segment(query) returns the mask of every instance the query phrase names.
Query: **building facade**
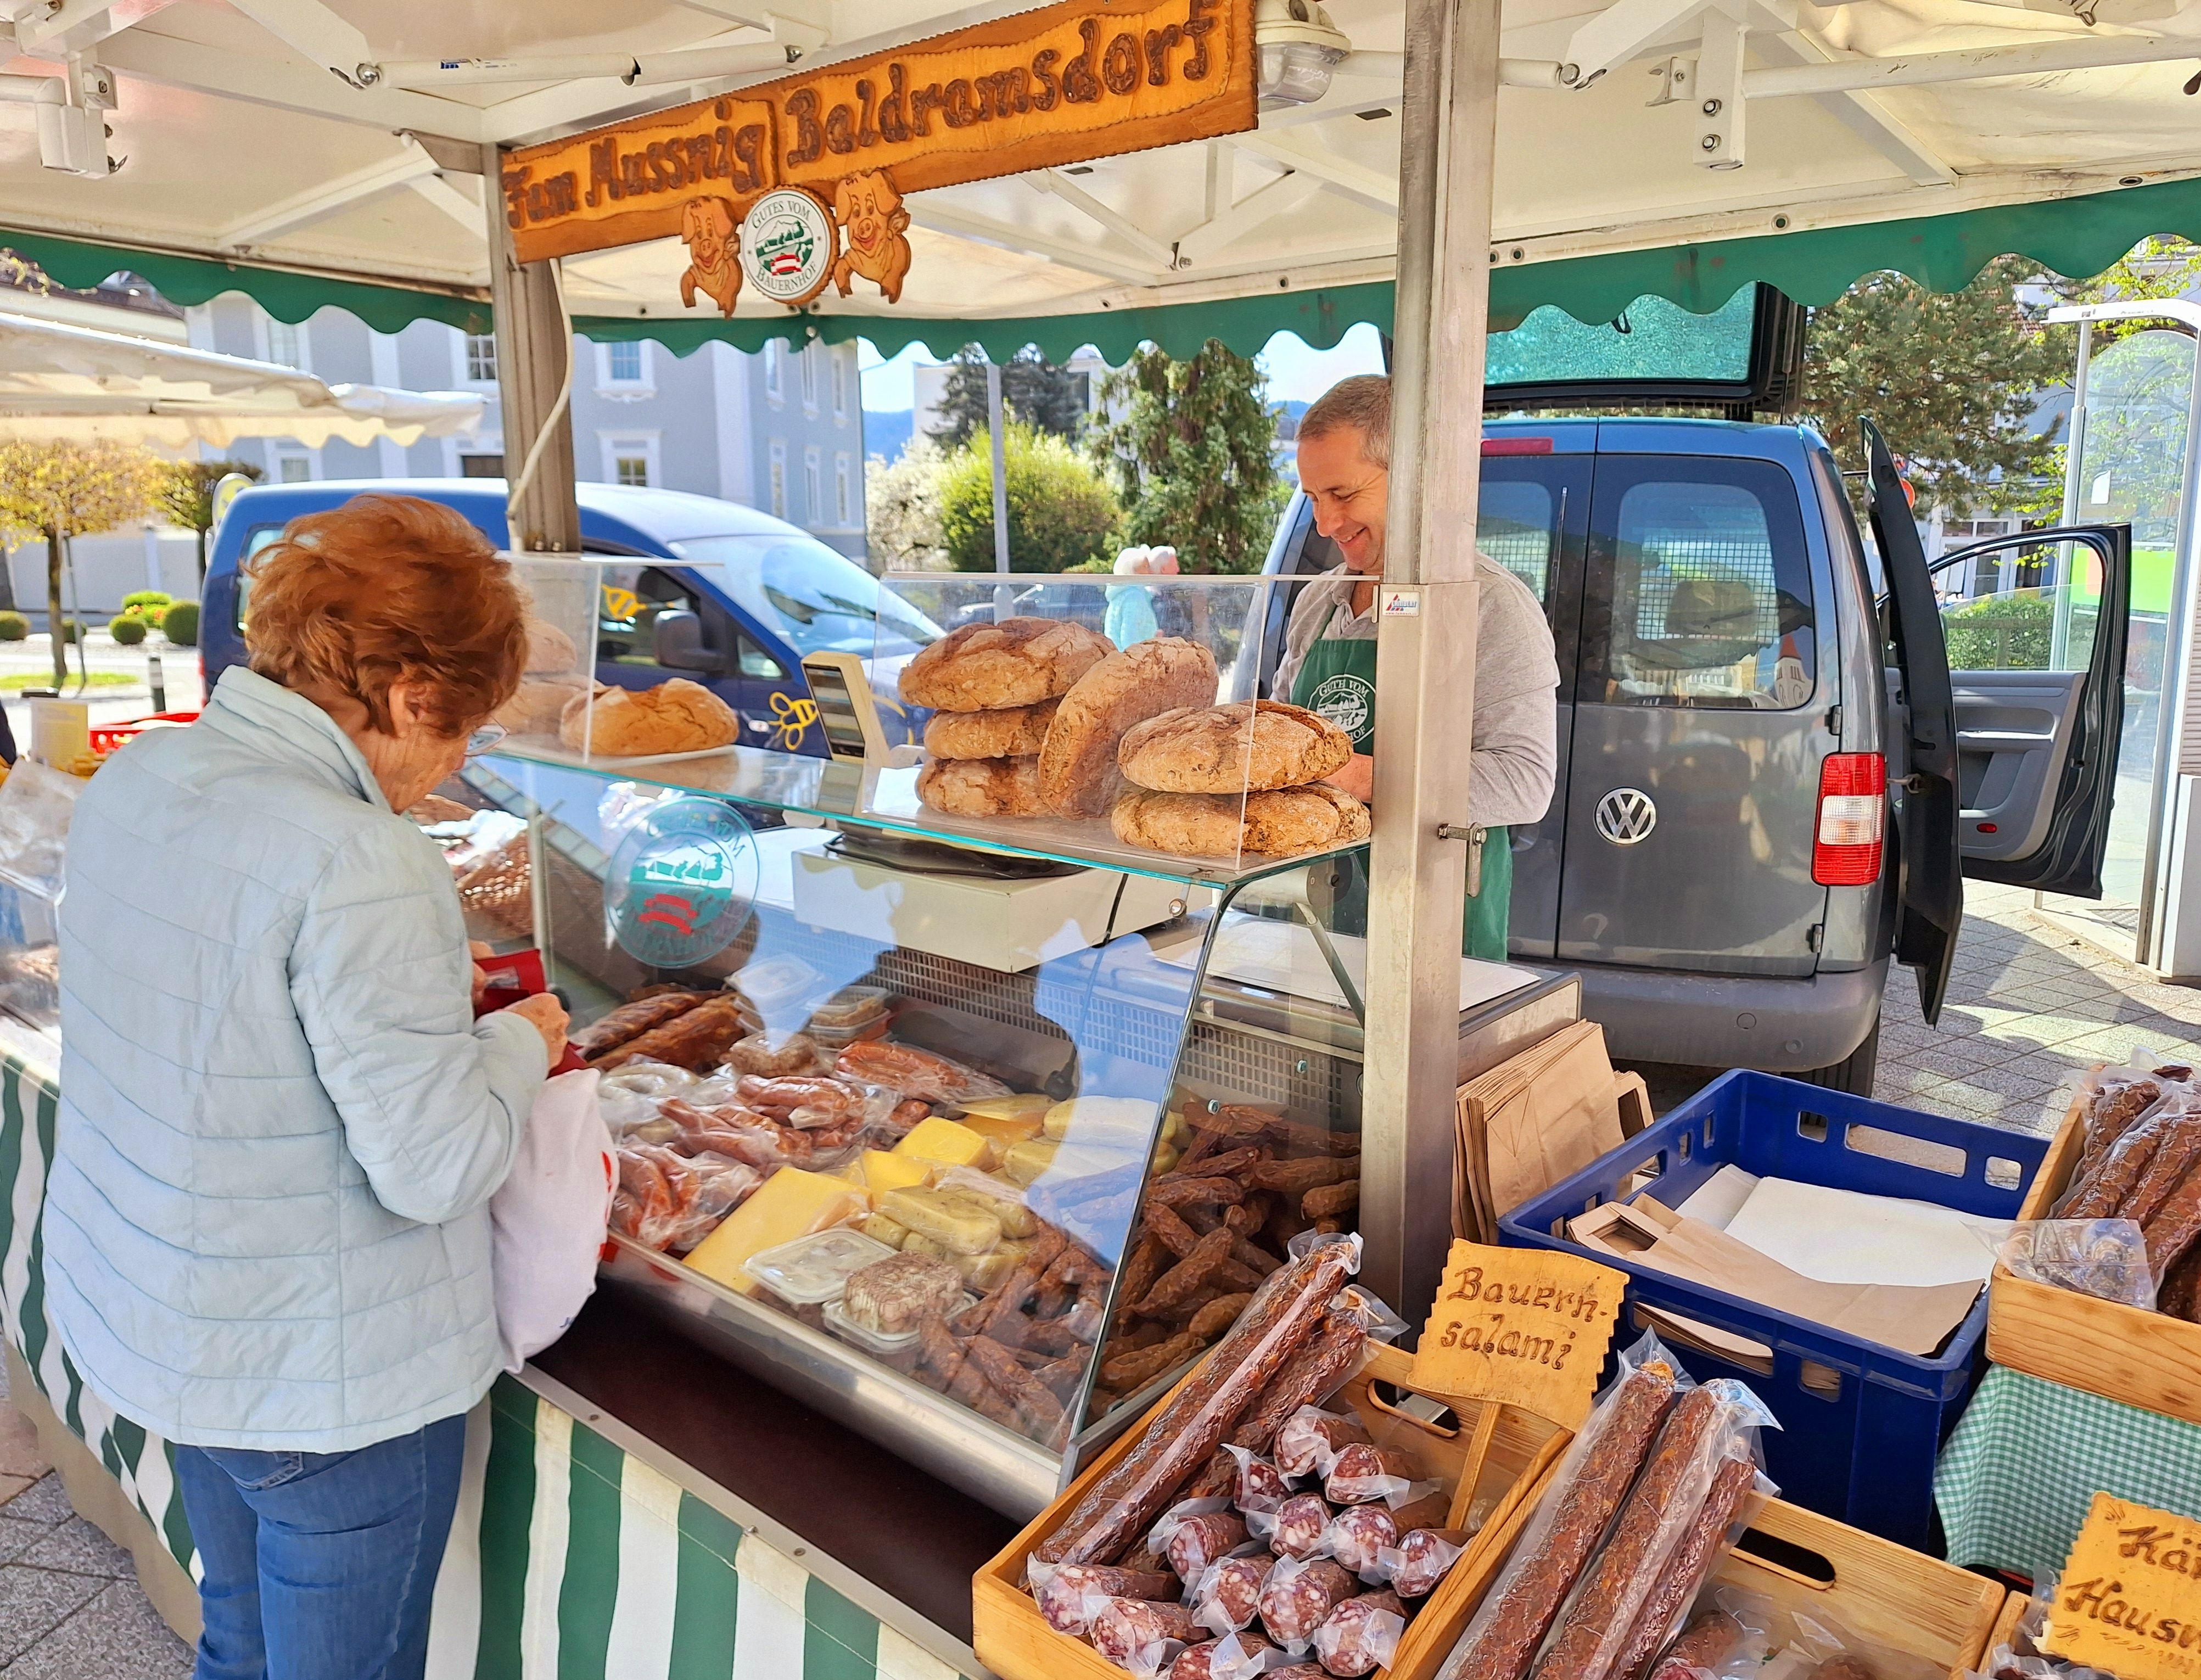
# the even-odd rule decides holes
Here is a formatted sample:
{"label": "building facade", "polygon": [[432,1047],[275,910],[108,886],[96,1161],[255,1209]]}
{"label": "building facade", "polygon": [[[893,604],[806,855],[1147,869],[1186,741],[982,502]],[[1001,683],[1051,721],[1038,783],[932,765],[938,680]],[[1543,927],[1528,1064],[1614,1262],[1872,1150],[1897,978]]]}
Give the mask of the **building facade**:
{"label": "building facade", "polygon": [[[571,411],[578,479],[670,488],[750,505],[808,530],[830,546],[861,561],[865,554],[862,422],[855,344],[812,344],[799,350],[777,340],[755,355],[714,342],[683,358],[651,342],[597,344],[577,335]],[[316,449],[280,439],[241,441],[226,453],[261,466],[270,483],[329,479],[501,476],[505,469],[494,339],[420,320],[395,335],[377,332],[349,312],[326,308],[296,326],[278,321],[243,294],[226,294],[185,312],[192,345],[298,367],[331,384],[356,382],[423,391],[478,391],[490,398],[480,432],[471,438],[423,439],[407,449],[388,440],[361,447],[335,440]]]}

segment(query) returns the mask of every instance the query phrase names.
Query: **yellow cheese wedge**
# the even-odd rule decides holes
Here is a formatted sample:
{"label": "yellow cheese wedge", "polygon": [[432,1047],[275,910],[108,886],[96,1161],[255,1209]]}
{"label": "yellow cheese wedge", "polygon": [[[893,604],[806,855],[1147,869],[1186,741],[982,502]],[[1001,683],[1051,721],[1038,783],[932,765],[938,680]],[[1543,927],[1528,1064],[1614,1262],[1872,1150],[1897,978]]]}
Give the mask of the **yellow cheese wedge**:
{"label": "yellow cheese wedge", "polygon": [[865,1192],[839,1178],[784,1166],[772,1175],[687,1257],[686,1264],[708,1278],[742,1294],[754,1294],[759,1287],[744,1269],[744,1261],[760,1251],[846,1221],[867,1212]]}
{"label": "yellow cheese wedge", "polygon": [[896,1146],[894,1154],[953,1166],[960,1166],[983,1168],[990,1164],[993,1147],[986,1137],[966,1125],[937,1117],[930,1117],[919,1122]]}
{"label": "yellow cheese wedge", "polygon": [[861,1156],[859,1169],[860,1178],[877,1205],[877,1197],[889,1190],[924,1184],[933,1169],[931,1162],[917,1156],[893,1154],[877,1150],[866,1150]]}
{"label": "yellow cheese wedge", "polygon": [[1016,1143],[1038,1137],[1042,1128],[1042,1115],[1036,1112],[1011,1116],[994,1116],[966,1112],[959,1123],[992,1142],[997,1152],[1005,1151]]}
{"label": "yellow cheese wedge", "polygon": [[1053,1106],[1053,1100],[1042,1094],[1012,1094],[1000,1097],[985,1098],[964,1105],[964,1118],[967,1120],[972,1117],[1001,1119],[1019,1119],[1029,1117],[1036,1121]]}

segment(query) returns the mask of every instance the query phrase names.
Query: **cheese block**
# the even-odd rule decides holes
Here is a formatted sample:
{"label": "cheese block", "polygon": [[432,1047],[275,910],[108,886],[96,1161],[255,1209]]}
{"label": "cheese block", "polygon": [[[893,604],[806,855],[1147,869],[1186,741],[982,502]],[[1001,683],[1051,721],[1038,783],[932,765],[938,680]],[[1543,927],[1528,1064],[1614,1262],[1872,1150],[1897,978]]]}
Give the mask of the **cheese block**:
{"label": "cheese block", "polygon": [[960,1123],[935,1116],[919,1121],[895,1147],[893,1154],[952,1166],[983,1167],[991,1162],[992,1145],[985,1137]]}
{"label": "cheese block", "polygon": [[1153,1131],[1159,1105],[1144,1099],[1083,1096],[1058,1103],[1047,1111],[1042,1122],[1043,1135],[1049,1139],[1096,1143],[1119,1143],[1142,1148]]}
{"label": "cheese block", "polygon": [[963,1106],[963,1118],[980,1117],[1003,1120],[1019,1119],[1029,1117],[1036,1123],[1033,1135],[1036,1135],[1036,1123],[1054,1104],[1054,1100],[1042,1094],[1012,1094],[1005,1096],[981,1098]]}
{"label": "cheese block", "polygon": [[896,1249],[902,1248],[911,1234],[906,1227],[880,1213],[873,1213],[860,1222],[858,1228],[863,1234]]}
{"label": "cheese block", "polygon": [[1056,1182],[1131,1168],[1134,1176],[1144,1169],[1146,1145],[1142,1137],[1134,1147],[1118,1148],[1039,1138],[1016,1144],[1005,1153],[1001,1176],[1020,1188],[1028,1187],[1044,1175],[1051,1174]]}
{"label": "cheese block", "polygon": [[842,1179],[792,1167],[782,1167],[772,1175],[688,1255],[685,1264],[713,1280],[745,1295],[754,1294],[759,1287],[743,1269],[746,1260],[764,1250],[859,1217],[867,1210],[866,1193]]}
{"label": "cheese block", "polygon": [[951,1254],[975,1254],[997,1248],[1004,1234],[1000,1220],[972,1197],[956,1199],[934,1190],[904,1189],[888,1191],[881,1199],[880,1212],[912,1231],[937,1243]]}
{"label": "cheese block", "polygon": [[983,1115],[966,1111],[957,1123],[989,1140],[998,1155],[1016,1143],[1040,1137],[1042,1123],[1041,1112],[1032,1112],[1010,1116]]}
{"label": "cheese block", "polygon": [[867,1149],[855,1166],[860,1178],[871,1196],[874,1207],[885,1191],[924,1184],[933,1172],[932,1163],[919,1157]]}

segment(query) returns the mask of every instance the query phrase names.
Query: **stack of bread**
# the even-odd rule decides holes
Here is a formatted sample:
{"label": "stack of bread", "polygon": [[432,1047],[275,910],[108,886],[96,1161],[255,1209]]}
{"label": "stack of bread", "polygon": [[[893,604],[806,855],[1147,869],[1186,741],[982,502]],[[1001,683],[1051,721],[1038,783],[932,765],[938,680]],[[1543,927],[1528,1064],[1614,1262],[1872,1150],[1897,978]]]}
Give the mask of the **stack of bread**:
{"label": "stack of bread", "polygon": [[1364,838],[1370,833],[1370,814],[1360,801],[1321,780],[1343,767],[1353,755],[1350,736],[1316,712],[1279,702],[1264,700],[1168,710],[1148,717],[1121,736],[1117,766],[1130,788],[1113,802],[1111,824],[1124,843],[1199,857],[1289,854]]}
{"label": "stack of bread", "polygon": [[1040,789],[1039,757],[1062,699],[1089,671],[1114,651],[1106,638],[1080,625],[1031,617],[967,625],[919,652],[901,673],[900,693],[906,704],[934,709],[923,740],[928,760],[918,778],[918,793],[927,806],[949,814],[972,817],[1029,817],[1049,814]]}

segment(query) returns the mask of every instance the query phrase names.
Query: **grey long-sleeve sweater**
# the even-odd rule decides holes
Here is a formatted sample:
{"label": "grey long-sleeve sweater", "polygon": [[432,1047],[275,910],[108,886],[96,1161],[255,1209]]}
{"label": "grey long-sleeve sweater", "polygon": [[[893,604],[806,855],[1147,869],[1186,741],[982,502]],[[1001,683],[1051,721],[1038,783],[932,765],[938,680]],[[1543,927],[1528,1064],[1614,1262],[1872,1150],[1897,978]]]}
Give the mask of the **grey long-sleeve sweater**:
{"label": "grey long-sleeve sweater", "polygon": [[[1480,584],[1468,820],[1489,826],[1533,823],[1547,813],[1555,784],[1557,667],[1553,640],[1542,609],[1524,582],[1487,556],[1477,555],[1476,576]],[[1273,697],[1288,702],[1295,673],[1317,639],[1373,640],[1377,633],[1375,613],[1351,614],[1352,575],[1342,566],[1302,586],[1288,624],[1285,647],[1271,689]]]}

